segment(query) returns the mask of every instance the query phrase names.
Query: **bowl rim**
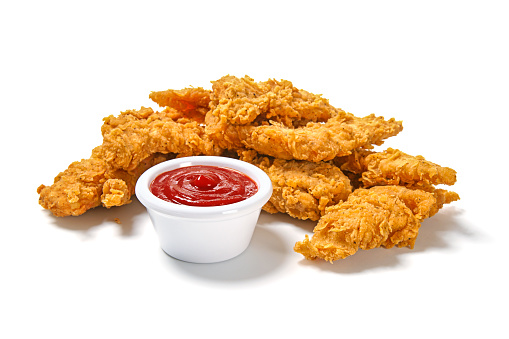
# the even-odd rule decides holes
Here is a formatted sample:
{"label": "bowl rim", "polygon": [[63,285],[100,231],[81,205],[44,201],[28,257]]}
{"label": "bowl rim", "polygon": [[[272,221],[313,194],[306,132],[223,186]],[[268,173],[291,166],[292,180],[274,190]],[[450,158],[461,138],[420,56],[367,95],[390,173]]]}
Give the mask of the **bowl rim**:
{"label": "bowl rim", "polygon": [[[220,218],[233,217],[234,215],[250,213],[261,208],[271,197],[273,189],[271,181],[267,174],[262,170],[254,165],[237,159],[218,156],[192,156],[177,158],[165,161],[150,168],[141,175],[138,180],[135,187],[135,194],[139,201],[147,208],[172,217],[201,220],[210,218],[215,219]],[[164,200],[157,197],[150,191],[149,187],[152,182],[159,174],[174,169],[184,167],[194,166],[200,165],[224,167],[233,169],[241,172],[247,175],[257,183],[258,190],[254,195],[242,201],[231,204],[219,206],[192,206],[175,204]]]}

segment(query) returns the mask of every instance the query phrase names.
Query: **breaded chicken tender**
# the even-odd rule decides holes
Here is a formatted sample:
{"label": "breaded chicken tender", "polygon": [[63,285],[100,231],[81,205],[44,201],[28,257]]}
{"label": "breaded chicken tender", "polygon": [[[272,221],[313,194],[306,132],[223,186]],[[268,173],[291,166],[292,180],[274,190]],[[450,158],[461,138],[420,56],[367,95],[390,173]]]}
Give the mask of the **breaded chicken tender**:
{"label": "breaded chicken tender", "polygon": [[382,144],[384,139],[398,134],[402,129],[401,123],[392,119],[388,120],[374,115],[358,118],[349,113],[341,112],[340,114],[328,120],[323,124],[317,123],[309,123],[304,127],[292,129],[277,125],[261,126],[253,130],[246,144],[260,153],[283,159],[295,159],[315,162],[331,160],[338,156],[349,155],[353,149],[360,147],[369,147]]}
{"label": "breaded chicken tender", "polygon": [[220,155],[223,151],[208,139],[204,127],[197,122],[189,120],[189,122],[180,123],[173,120],[180,113],[172,109],[168,109],[161,112],[155,112],[150,108],[143,108],[139,110],[129,110],[121,113],[118,117],[112,116],[104,118],[104,123],[102,127],[103,141],[102,145],[93,150],[92,157],[105,160],[114,168],[128,170],[134,170],[143,159],[155,153],[176,153],[180,156],[207,155]]}
{"label": "breaded chicken tender", "polygon": [[204,127],[181,112],[169,108],[161,112],[155,112],[150,108],[142,108],[138,110],[130,110],[123,112],[118,117],[112,116],[106,117],[102,126],[103,144],[93,149],[91,158],[72,163],[69,168],[56,177],[53,185],[47,186],[41,185],[38,190],[40,205],[49,210],[56,216],[79,215],[90,209],[102,204],[106,207],[117,206],[129,203],[138,177],[147,169],[161,161],[177,156],[206,155],[220,155],[223,151],[208,139],[205,133]]}
{"label": "breaded chicken tender", "polygon": [[39,195],[39,204],[46,209],[50,210],[57,217],[70,216],[78,216],[95,207],[102,205],[106,207],[121,206],[131,202],[130,198],[134,193],[136,181],[145,170],[156,164],[174,157],[174,155],[155,154],[146,158],[132,171],[119,170],[114,168],[102,159],[92,158],[74,162],[64,171],[56,176],[52,186],[40,185],[37,191]]}
{"label": "breaded chicken tender", "polygon": [[356,150],[352,155],[335,159],[334,162],[343,170],[361,175],[359,180],[365,188],[381,185],[399,185],[426,189],[433,185],[445,184],[446,185],[453,185],[456,181],[456,171],[450,168],[441,166],[426,160],[423,156],[412,156],[396,149],[390,148],[381,152],[374,152],[367,150]]}
{"label": "breaded chicken tender", "polygon": [[445,204],[460,199],[456,193],[441,191],[437,193],[440,200],[432,193],[419,190],[414,190],[399,186],[378,186],[368,189],[359,189],[355,191],[348,197],[347,201],[327,208],[325,214],[320,220],[315,228],[311,239],[306,235],[304,240],[295,244],[294,250],[310,260],[320,258],[331,262],[351,256],[360,249],[367,250],[382,246],[388,248],[396,246],[401,247],[407,246],[413,248],[422,220],[433,215]]}
{"label": "breaded chicken tender", "polygon": [[222,122],[237,125],[257,124],[271,120],[289,127],[299,126],[311,121],[316,122],[323,122],[336,115],[338,110],[329,104],[328,100],[322,97],[294,87],[290,81],[270,79],[264,82],[256,82],[250,77],[239,78],[232,76],[226,76],[213,82],[213,92],[211,96],[211,114],[219,118]]}
{"label": "breaded chicken tender", "polygon": [[294,128],[285,126],[279,123],[274,123],[263,125],[234,125],[224,122],[210,112],[205,117],[207,134],[222,148],[231,149],[246,148],[255,150],[259,153],[286,160],[305,160],[315,162],[332,160],[336,157],[348,155],[357,148],[375,145],[381,145],[386,138],[396,135],[402,130],[402,123],[393,119],[386,120],[382,117],[372,115],[362,118],[358,118],[349,113],[340,110],[337,115],[322,123],[309,122],[306,126]]}
{"label": "breaded chicken tender", "polygon": [[273,194],[263,209],[270,213],[285,213],[295,218],[302,219],[318,220],[325,211],[326,207],[336,204],[341,201],[346,200],[352,189],[348,178],[343,174],[339,168],[330,163],[315,163],[304,161],[276,159],[258,155],[253,151],[239,152],[240,159],[255,165],[267,173],[272,182],[273,188]]}
{"label": "breaded chicken tender", "polygon": [[354,149],[362,147],[369,148],[373,145],[381,145],[386,138],[396,135],[402,130],[402,123],[392,118],[388,120],[372,115],[360,118],[330,105],[327,99],[293,87],[292,82],[270,80],[266,82],[256,82],[247,76],[241,79],[228,75],[213,83],[210,105],[210,109],[205,118],[206,132],[215,143],[223,148],[233,150],[243,148],[255,150],[259,153],[286,160],[305,160],[315,162],[328,161],[338,157],[351,154]]}

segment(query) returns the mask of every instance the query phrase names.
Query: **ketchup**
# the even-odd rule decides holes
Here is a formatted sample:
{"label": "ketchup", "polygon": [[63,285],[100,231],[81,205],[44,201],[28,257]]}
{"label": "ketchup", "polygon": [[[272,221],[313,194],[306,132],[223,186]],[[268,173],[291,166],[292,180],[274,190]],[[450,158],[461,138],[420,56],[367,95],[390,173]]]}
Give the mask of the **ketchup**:
{"label": "ketchup", "polygon": [[192,206],[220,206],[235,203],[246,199],[254,195],[258,190],[256,183],[248,176],[238,171],[229,168],[212,166],[197,165],[180,168],[162,173],[156,177],[150,186],[150,191],[159,198],[173,203]]}

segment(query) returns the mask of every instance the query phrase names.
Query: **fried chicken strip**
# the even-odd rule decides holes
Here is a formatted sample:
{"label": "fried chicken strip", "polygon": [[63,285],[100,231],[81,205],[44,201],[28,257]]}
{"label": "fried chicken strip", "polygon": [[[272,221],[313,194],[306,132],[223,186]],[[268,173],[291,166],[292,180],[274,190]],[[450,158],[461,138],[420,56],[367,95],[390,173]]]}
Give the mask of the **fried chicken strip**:
{"label": "fried chicken strip", "polygon": [[211,96],[211,108],[212,114],[221,120],[236,125],[244,125],[271,120],[290,127],[305,124],[310,121],[323,122],[336,115],[338,110],[329,104],[328,100],[322,97],[294,87],[290,81],[270,79],[264,82],[256,82],[250,77],[239,78],[227,75],[218,80],[213,82],[213,92]]}
{"label": "fried chicken strip", "polygon": [[330,163],[315,163],[304,161],[276,159],[258,155],[253,151],[239,151],[240,159],[255,165],[267,173],[273,184],[273,194],[263,209],[270,213],[286,213],[292,217],[304,220],[308,219],[317,221],[325,211],[326,207],[336,204],[341,201],[346,200],[352,189],[348,179],[339,168]]}
{"label": "fried chicken strip", "polygon": [[[219,155],[223,151],[213,144],[205,134],[204,127],[197,122],[192,120],[183,113],[170,108],[160,112],[154,112],[151,108],[143,108],[139,110],[131,110],[121,113],[118,117],[110,116],[105,118],[102,128],[103,144],[93,149],[91,158],[72,163],[68,169],[58,175],[51,186],[41,185],[38,189],[40,204],[57,216],[79,215],[90,209],[102,204],[106,207],[123,205],[129,202],[134,190],[136,180],[146,169],[160,162],[175,156],[206,155]],[[172,119],[179,119],[182,123],[177,122]]]}
{"label": "fried chicken strip", "polygon": [[348,155],[356,148],[367,147],[374,145],[381,145],[386,138],[396,135],[402,130],[402,123],[393,119],[386,120],[382,117],[371,115],[362,118],[358,118],[341,110],[337,116],[331,118],[324,123],[309,122],[306,126],[294,128],[275,123],[268,125],[233,125],[221,120],[210,111],[205,117],[207,134],[221,147],[229,149],[247,148],[255,150],[259,153],[286,160],[305,160],[315,162],[332,160],[336,157]]}
{"label": "fried chicken strip", "polygon": [[360,181],[364,188],[381,185],[401,185],[409,187],[416,187],[425,189],[430,186],[439,184],[452,185],[456,182],[456,171],[450,168],[441,166],[426,160],[423,156],[412,156],[396,149],[389,148],[382,152],[374,152],[367,150],[357,150],[351,155],[334,159],[335,164],[345,171],[361,174]]}
{"label": "fried chicken strip", "polygon": [[155,154],[146,158],[132,171],[114,169],[104,160],[95,158],[85,159],[72,163],[67,169],[56,176],[53,185],[49,186],[42,185],[36,190],[39,195],[39,204],[44,208],[49,210],[57,217],[81,215],[88,210],[101,205],[108,207],[125,205],[131,202],[130,198],[134,193],[136,181],[145,170],[156,164],[174,157],[172,154]]}
{"label": "fried chicken strip", "polygon": [[319,258],[332,262],[352,255],[360,249],[366,250],[382,246],[387,248],[408,246],[413,248],[422,220],[433,215],[445,204],[460,199],[456,193],[440,190],[435,194],[419,190],[414,190],[399,186],[376,186],[369,189],[359,189],[355,191],[348,197],[347,201],[327,208],[324,216],[319,221],[310,240],[307,234],[304,240],[295,244],[294,250],[311,260]]}
{"label": "fried chicken strip", "polygon": [[381,145],[386,138],[396,135],[402,130],[402,123],[393,119],[386,120],[373,114],[363,118],[359,118],[329,104],[328,100],[303,90],[296,89],[291,82],[271,80],[257,83],[247,76],[241,79],[228,75],[213,83],[210,105],[210,109],[205,118],[206,132],[220,147],[232,150],[242,148],[254,149],[261,154],[287,160],[327,161],[339,156],[349,155],[354,149],[360,147],[369,148],[373,145]]}
{"label": "fried chicken strip", "polygon": [[[118,117],[112,116],[106,117],[102,126],[103,144],[92,151],[92,157],[105,160],[114,168],[123,169],[127,171],[134,169],[147,157],[155,153],[176,153],[180,156],[205,155],[220,155],[223,151],[213,143],[205,133],[205,128],[197,121],[192,120],[183,113],[170,108],[160,112],[155,112],[150,108],[142,108],[138,110],[129,110],[121,113]],[[179,122],[174,120],[185,117]]]}

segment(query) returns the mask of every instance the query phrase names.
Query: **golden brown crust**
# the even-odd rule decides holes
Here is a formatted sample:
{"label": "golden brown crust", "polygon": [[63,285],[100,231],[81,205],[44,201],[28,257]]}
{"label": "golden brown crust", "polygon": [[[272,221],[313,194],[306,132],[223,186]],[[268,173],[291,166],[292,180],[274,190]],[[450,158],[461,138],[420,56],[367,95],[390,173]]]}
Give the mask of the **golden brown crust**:
{"label": "golden brown crust", "polygon": [[426,160],[423,156],[413,156],[405,153],[397,149],[389,148],[387,150],[380,152],[358,149],[351,155],[334,159],[334,162],[343,170],[359,174],[361,175],[360,181],[363,187],[367,188],[380,185],[402,185],[408,187],[416,187],[425,189],[433,185],[437,185],[441,184],[452,185],[456,182],[456,171],[450,168],[441,166]]}
{"label": "golden brown crust", "polygon": [[93,208],[102,205],[106,207],[118,206],[130,203],[130,198],[134,194],[136,181],[145,170],[156,164],[174,157],[174,154],[154,154],[145,159],[132,171],[127,171],[115,169],[102,159],[92,158],[74,162],[54,179],[54,184],[50,186],[40,185],[37,191],[40,196],[38,201],[42,207],[49,210],[56,216],[78,216]]}
{"label": "golden brown crust", "polygon": [[102,190],[101,201],[103,205],[108,208],[115,206],[119,206],[127,204],[131,202],[130,198],[131,196],[128,185],[127,186],[126,182],[120,179],[108,179],[104,184]]}
{"label": "golden brown crust", "polygon": [[171,108],[173,112],[178,112],[182,115],[198,122],[203,123],[205,115],[209,109],[211,91],[199,87],[197,88],[187,88],[180,90],[175,90],[169,89],[165,91],[155,91],[150,93],[149,97],[160,106]]}
{"label": "golden brown crust", "polygon": [[[208,155],[219,155],[223,151],[212,143],[205,134],[204,127],[195,121],[180,123],[175,121],[171,118],[179,115],[175,110],[169,109],[162,112],[154,112],[151,108],[143,108],[139,110],[130,110],[122,113],[118,116],[110,116],[105,118],[102,128],[103,138],[103,144],[93,149],[91,158],[73,163],[68,169],[57,176],[52,186],[38,188],[41,206],[50,210],[55,216],[79,215],[90,209],[102,204],[107,207],[116,206],[130,202],[137,178],[143,173],[142,169],[146,169],[156,163],[159,158],[171,158],[176,154],[183,156],[207,154]],[[104,184],[107,191],[103,192]]]}
{"label": "golden brown crust", "polygon": [[154,91],[150,93],[149,98],[156,102],[159,106],[164,107],[169,106],[179,111],[186,112],[196,108],[196,107],[207,108],[209,104],[211,91],[198,87],[196,88],[192,87],[179,90],[170,89],[163,91]]}
{"label": "golden brown crust", "polygon": [[291,128],[275,123],[257,126],[249,125],[232,125],[227,123],[209,112],[206,117],[206,131],[219,146],[228,149],[247,148],[255,150],[259,153],[287,160],[305,160],[315,162],[332,160],[336,157],[348,155],[356,148],[382,144],[384,139],[398,134],[402,129],[402,123],[392,119],[388,120],[372,115],[362,118],[358,118],[346,112],[341,112],[336,116],[323,123],[309,123],[304,127]]}
{"label": "golden brown crust", "polygon": [[78,162],[74,162],[64,171],[60,173],[55,177],[53,185],[49,186],[41,185],[38,190],[39,196],[39,204],[46,209],[48,209],[56,216],[75,216],[80,215],[89,209],[99,206],[101,202],[100,197],[102,193],[102,186],[106,180],[105,173],[110,169],[105,161],[98,159],[85,159]]}
{"label": "golden brown crust", "polygon": [[337,109],[330,105],[327,99],[323,99],[321,95],[317,95],[295,88],[290,81],[270,79],[264,82],[256,82],[248,76],[241,78],[227,75],[218,80],[213,82],[213,91],[211,97],[211,114],[223,121],[233,125],[257,125],[264,121],[273,121],[288,126],[301,125],[311,121],[322,122],[327,120],[337,114]]}
{"label": "golden brown crust", "polygon": [[402,123],[393,119],[386,120],[373,114],[363,118],[359,118],[329,104],[328,100],[321,96],[297,89],[288,81],[269,80],[265,82],[256,82],[247,76],[241,79],[231,76],[226,76],[213,83],[210,105],[210,109],[205,118],[206,132],[221,148],[232,149],[246,148],[255,150],[259,153],[286,160],[305,160],[315,162],[332,160],[336,157],[350,154],[355,149],[361,147],[369,148],[373,145],[381,145],[386,138],[396,135],[402,130]]}
{"label": "golden brown crust", "polygon": [[173,120],[177,113],[171,109],[160,112],[155,112],[150,108],[143,108],[139,111],[131,110],[122,113],[116,117],[112,116],[106,117],[102,128],[103,138],[103,144],[93,150],[92,157],[105,160],[115,168],[122,169],[129,171],[137,167],[142,160],[154,153],[177,153],[181,156],[204,155],[220,155],[222,150],[210,141],[203,126],[195,121],[180,123]]}
{"label": "golden brown crust", "polygon": [[315,228],[311,240],[307,235],[303,241],[296,243],[294,250],[310,260],[320,258],[331,262],[336,260],[343,259],[355,253],[359,249],[366,250],[382,246],[387,248],[408,246],[413,248],[422,220],[434,214],[440,208],[444,201],[438,203],[433,193],[410,189],[400,186],[379,186],[368,189],[359,189],[353,192],[345,202],[327,208],[326,212]]}
{"label": "golden brown crust", "polygon": [[273,188],[273,194],[264,209],[270,213],[281,212],[302,220],[318,220],[325,211],[325,208],[347,199],[352,190],[348,177],[343,174],[339,168],[328,162],[315,163],[304,161],[276,159],[257,155],[255,151],[240,152],[240,159],[256,165],[267,173],[272,182]]}

